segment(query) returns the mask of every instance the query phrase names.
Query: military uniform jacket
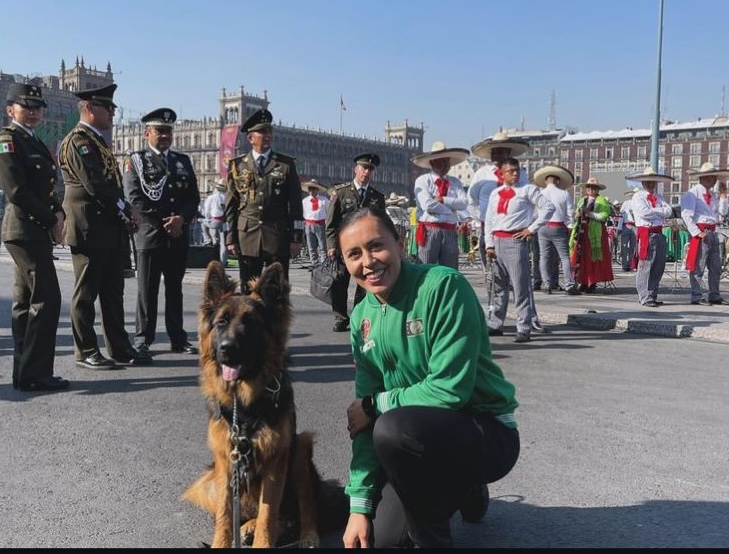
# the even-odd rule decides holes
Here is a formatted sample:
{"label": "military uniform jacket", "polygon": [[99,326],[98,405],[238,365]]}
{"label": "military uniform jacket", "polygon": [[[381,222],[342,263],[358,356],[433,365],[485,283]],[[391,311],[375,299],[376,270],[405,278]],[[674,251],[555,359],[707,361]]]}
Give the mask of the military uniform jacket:
{"label": "military uniform jacket", "polygon": [[297,172],[294,158],[272,151],[261,176],[256,169],[253,156],[250,152],[230,161],[228,170],[225,215],[229,230],[226,236],[226,245],[238,244],[242,256],[258,257],[264,252],[288,257],[290,242],[301,242],[303,224],[302,190]]}
{"label": "military uniform jacket", "polygon": [[131,207],[124,199],[121,175],[118,164],[111,149],[107,147],[104,141],[89,127],[79,123],[63,140],[60,148],[59,161],[65,186],[63,205],[66,213],[66,220],[64,229],[65,243],[70,246],[100,248],[129,246],[129,237],[124,219],[131,217]]}
{"label": "military uniform jacket", "polygon": [[[123,167],[123,185],[126,198],[141,215],[141,223],[134,236],[136,249],[148,249],[166,246],[183,246],[188,244],[189,224],[197,215],[200,197],[197,181],[191,161],[187,155],[170,150],[167,153],[167,166],[160,154],[155,153],[150,147],[125,156]],[[176,238],[169,237],[163,229],[163,219],[173,215],[183,216],[185,222],[182,235]]]}
{"label": "military uniform jacket", "polygon": [[30,135],[18,125],[12,123],[0,131],[0,183],[6,196],[5,213],[2,222],[2,236],[5,241],[36,241],[47,242],[52,240],[51,231],[56,222],[56,213],[64,211],[54,189],[57,175],[57,168],[53,157],[43,142],[39,139]]}
{"label": "military uniform jacket", "polygon": [[385,210],[385,195],[368,184],[364,196],[361,201],[354,182],[339,184],[334,187],[335,194],[333,200],[330,202],[326,219],[326,231],[327,249],[339,249],[337,237],[339,227],[344,215],[361,207],[374,207]]}

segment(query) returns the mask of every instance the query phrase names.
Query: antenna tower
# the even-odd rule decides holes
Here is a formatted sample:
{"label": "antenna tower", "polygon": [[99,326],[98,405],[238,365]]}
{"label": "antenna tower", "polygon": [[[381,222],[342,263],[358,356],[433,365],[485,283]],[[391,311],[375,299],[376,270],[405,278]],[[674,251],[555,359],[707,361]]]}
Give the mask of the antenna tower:
{"label": "antenna tower", "polygon": [[552,89],[550,97],[549,108],[549,115],[547,125],[549,131],[552,131],[556,129],[556,96],[555,91],[556,90]]}

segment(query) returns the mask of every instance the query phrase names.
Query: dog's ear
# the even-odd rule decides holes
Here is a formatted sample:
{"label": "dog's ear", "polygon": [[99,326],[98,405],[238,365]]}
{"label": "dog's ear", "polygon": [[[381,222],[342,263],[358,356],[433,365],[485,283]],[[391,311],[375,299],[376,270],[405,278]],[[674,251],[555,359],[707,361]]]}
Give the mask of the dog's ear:
{"label": "dog's ear", "polygon": [[260,296],[266,305],[273,307],[286,307],[289,305],[290,285],[287,280],[284,273],[283,267],[280,262],[275,262],[267,266],[255,283],[253,291]]}
{"label": "dog's ear", "polygon": [[203,286],[203,304],[208,304],[217,305],[223,297],[234,293],[238,283],[227,276],[223,264],[218,261],[212,261],[207,265]]}

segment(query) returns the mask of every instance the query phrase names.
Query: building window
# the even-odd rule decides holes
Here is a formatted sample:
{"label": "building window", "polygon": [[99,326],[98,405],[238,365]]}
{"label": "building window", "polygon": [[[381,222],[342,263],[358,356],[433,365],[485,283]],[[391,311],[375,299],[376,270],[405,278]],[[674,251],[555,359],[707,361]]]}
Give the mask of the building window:
{"label": "building window", "polygon": [[[680,193],[680,186],[681,188],[680,182],[675,182],[671,184],[671,192],[674,193]],[[680,181],[680,177],[679,175],[678,180],[674,175],[674,179]]]}
{"label": "building window", "polygon": [[665,155],[665,144],[659,144],[659,148],[658,148],[660,157]]}
{"label": "building window", "polygon": [[675,168],[681,168],[682,166],[682,157],[678,156],[677,156],[672,159],[672,167]]}
{"label": "building window", "polygon": [[206,158],[206,169],[209,170],[213,170],[215,167],[215,156],[213,155],[207,155]]}
{"label": "building window", "polygon": [[199,148],[200,146],[200,137],[198,134],[194,134],[193,137],[193,144],[194,148]]}
{"label": "building window", "polygon": [[690,153],[693,154],[700,154],[701,152],[701,143],[691,143],[690,148]]}
{"label": "building window", "polygon": [[621,147],[621,159],[629,159],[630,155],[630,147]]}
{"label": "building window", "polygon": [[578,161],[582,161],[583,159],[583,155],[584,151],[582,150],[576,150],[575,153],[575,160]]}
{"label": "building window", "polygon": [[596,148],[592,148],[591,147],[589,156],[590,156],[589,160],[597,160],[598,158],[598,149]]}
{"label": "building window", "polygon": [[647,154],[647,150],[646,146],[639,146],[638,149],[637,157],[640,159],[645,159]]}
{"label": "building window", "polygon": [[540,149],[539,147],[535,147],[534,149],[533,147],[533,156],[537,157],[540,156]]}
{"label": "building window", "polygon": [[612,160],[613,158],[613,149],[611,148],[606,148],[605,151],[605,159],[608,160]]}
{"label": "building window", "polygon": [[127,150],[131,151],[132,149],[133,151],[133,140],[131,139],[127,139]]}
{"label": "building window", "polygon": [[720,151],[720,143],[718,142],[711,142],[709,145],[709,153],[714,154],[718,154]]}
{"label": "building window", "polygon": [[560,157],[563,162],[565,162],[569,160],[569,151],[567,150],[563,150],[561,153]]}
{"label": "building window", "polygon": [[553,157],[556,155],[556,151],[554,147],[548,147],[548,156]]}
{"label": "building window", "polygon": [[689,165],[692,167],[698,167],[700,164],[700,156],[698,155],[693,155],[691,156],[690,157],[690,161]]}
{"label": "building window", "polygon": [[708,161],[716,166],[720,165],[719,164],[719,161],[720,155],[718,154],[712,154],[708,156]]}
{"label": "building window", "polygon": [[673,145],[672,146],[672,154],[677,155],[681,155],[683,152],[683,144],[675,144]]}

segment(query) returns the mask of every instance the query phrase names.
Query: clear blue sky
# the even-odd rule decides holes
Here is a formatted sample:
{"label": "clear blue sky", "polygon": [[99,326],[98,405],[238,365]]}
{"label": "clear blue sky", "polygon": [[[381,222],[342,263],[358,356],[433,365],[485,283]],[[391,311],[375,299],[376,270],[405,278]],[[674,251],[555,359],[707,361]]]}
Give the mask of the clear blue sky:
{"label": "clear blue sky", "polygon": [[[267,89],[274,118],[285,123],[337,131],[340,127],[340,94],[346,107],[342,120],[345,133],[381,138],[386,122],[424,124],[426,151],[435,139],[464,148],[504,127],[544,128],[548,125],[551,90],[556,92],[556,125],[577,127],[580,131],[650,128],[655,96],[659,0],[267,0],[24,0],[0,0],[0,70],[10,73],[57,75],[62,57],[69,64],[82,55],[87,64],[102,69],[110,62],[119,86],[115,99],[132,118],[160,106],[172,106],[181,118],[217,117],[220,89],[236,90],[241,85],[256,95]],[[681,121],[717,115],[722,108],[722,86],[729,85],[728,23],[729,0],[664,0],[662,116]]]}

